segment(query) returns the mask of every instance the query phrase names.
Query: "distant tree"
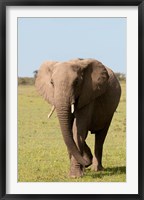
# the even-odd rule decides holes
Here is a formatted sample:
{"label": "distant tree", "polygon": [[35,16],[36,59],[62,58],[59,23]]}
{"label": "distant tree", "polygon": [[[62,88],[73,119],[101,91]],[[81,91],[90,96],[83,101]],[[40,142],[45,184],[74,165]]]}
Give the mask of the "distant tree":
{"label": "distant tree", "polygon": [[37,76],[38,70],[35,70],[34,72],[33,70],[34,78],[38,77]]}

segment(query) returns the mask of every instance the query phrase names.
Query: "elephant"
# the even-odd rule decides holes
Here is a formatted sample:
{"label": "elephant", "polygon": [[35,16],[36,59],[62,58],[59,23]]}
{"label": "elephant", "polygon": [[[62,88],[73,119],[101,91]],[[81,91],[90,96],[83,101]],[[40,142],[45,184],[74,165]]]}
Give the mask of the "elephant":
{"label": "elephant", "polygon": [[[37,73],[35,81],[35,86],[40,95],[49,103],[53,106],[50,116],[55,109],[58,117],[61,130],[68,152],[70,160],[70,177],[74,178],[83,177],[85,168],[91,165],[92,170],[96,171],[103,170],[102,159],[103,145],[111,122],[120,100],[121,92],[121,86],[114,73],[111,69],[105,66],[99,61],[95,59],[79,59],[79,58],[63,62],[53,61],[47,61],[43,63]],[[91,150],[85,141],[89,132],[94,134],[94,155],[92,155]]]}

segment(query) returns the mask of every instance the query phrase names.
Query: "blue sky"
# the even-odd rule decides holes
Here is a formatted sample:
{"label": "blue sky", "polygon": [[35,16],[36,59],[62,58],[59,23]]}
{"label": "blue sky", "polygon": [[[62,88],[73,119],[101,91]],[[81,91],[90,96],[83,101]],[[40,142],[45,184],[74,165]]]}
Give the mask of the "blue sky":
{"label": "blue sky", "polygon": [[51,60],[64,61],[75,58],[94,58],[100,61],[104,64],[109,67],[115,72],[119,72],[126,73],[126,18],[19,18],[18,21],[18,77],[33,77],[33,71],[39,68],[40,65],[46,60]]}

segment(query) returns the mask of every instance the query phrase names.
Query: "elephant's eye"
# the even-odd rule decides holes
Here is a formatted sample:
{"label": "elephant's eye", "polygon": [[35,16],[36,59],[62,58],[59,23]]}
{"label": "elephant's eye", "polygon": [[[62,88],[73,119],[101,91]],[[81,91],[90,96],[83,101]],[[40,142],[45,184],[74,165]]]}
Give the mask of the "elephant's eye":
{"label": "elephant's eye", "polygon": [[54,83],[52,79],[51,79],[50,83],[54,86]]}
{"label": "elephant's eye", "polygon": [[79,81],[77,77],[74,81],[73,85],[76,86],[77,86]]}

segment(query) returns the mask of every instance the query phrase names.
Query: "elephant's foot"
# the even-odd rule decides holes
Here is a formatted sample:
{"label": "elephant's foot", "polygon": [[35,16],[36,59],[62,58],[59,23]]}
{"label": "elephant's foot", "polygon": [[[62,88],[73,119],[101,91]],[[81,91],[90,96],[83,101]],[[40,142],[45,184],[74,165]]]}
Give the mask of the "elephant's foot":
{"label": "elephant's foot", "polygon": [[73,178],[78,178],[83,176],[84,172],[84,168],[80,165],[81,166],[71,166],[70,173],[70,177]]}
{"label": "elephant's foot", "polygon": [[92,171],[97,171],[95,172],[99,171],[103,171],[104,169],[105,168],[101,165],[97,165],[93,164],[91,168]]}
{"label": "elephant's foot", "polygon": [[84,175],[83,171],[79,170],[75,171],[70,172],[70,177],[73,178],[79,178],[83,176]]}
{"label": "elephant's foot", "polygon": [[83,152],[83,157],[87,162],[88,164],[84,167],[88,167],[92,164],[93,156],[90,149],[86,143],[85,141],[84,151]]}
{"label": "elephant's foot", "polygon": [[85,154],[83,157],[87,162],[88,163],[85,167],[87,168],[88,167],[92,164],[92,158],[90,158]]}

